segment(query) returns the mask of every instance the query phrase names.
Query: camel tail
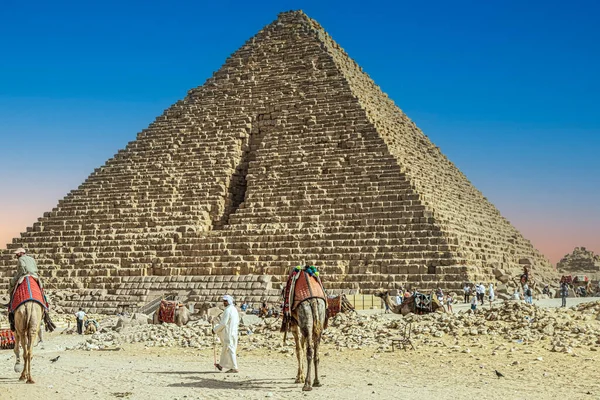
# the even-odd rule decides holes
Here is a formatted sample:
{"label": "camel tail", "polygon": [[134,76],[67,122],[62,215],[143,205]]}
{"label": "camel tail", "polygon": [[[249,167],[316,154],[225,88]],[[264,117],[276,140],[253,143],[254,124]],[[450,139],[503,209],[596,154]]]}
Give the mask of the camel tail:
{"label": "camel tail", "polygon": [[319,319],[318,303],[318,299],[310,300],[313,317],[313,334],[317,336],[320,336],[323,330],[322,322],[320,318]]}
{"label": "camel tail", "polygon": [[27,343],[29,346],[33,346],[34,338],[34,336],[38,333],[35,329],[33,325],[34,322],[33,319],[34,312],[33,311],[34,304],[31,303],[33,302],[29,302],[27,309],[26,307],[27,313]]}

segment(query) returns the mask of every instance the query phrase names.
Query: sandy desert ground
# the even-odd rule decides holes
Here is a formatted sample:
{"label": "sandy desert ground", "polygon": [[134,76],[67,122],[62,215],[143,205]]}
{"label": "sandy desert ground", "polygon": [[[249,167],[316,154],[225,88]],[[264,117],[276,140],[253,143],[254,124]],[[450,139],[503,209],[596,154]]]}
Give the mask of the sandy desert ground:
{"label": "sandy desert ground", "polygon": [[[52,333],[36,348],[32,371],[36,384],[28,385],[18,380],[18,375],[13,371],[14,357],[12,350],[0,350],[0,399],[116,399],[178,399],[243,398],[251,399],[276,398],[294,399],[315,397],[337,399],[398,398],[417,397],[444,399],[600,399],[600,352],[587,348],[575,348],[573,354],[548,352],[543,342],[525,345],[490,336],[456,338],[449,336],[440,339],[439,346],[420,346],[414,351],[379,352],[371,348],[338,351],[333,346],[323,345],[321,352],[321,372],[323,386],[307,393],[301,391],[301,385],[293,383],[297,367],[295,356],[265,349],[239,352],[240,373],[230,375],[214,371],[212,350],[146,347],[142,344],[127,344],[114,351],[64,350],[85,339],[81,336]],[[498,378],[493,370],[501,371],[506,377]],[[49,360],[57,356],[61,357],[54,363]]]}

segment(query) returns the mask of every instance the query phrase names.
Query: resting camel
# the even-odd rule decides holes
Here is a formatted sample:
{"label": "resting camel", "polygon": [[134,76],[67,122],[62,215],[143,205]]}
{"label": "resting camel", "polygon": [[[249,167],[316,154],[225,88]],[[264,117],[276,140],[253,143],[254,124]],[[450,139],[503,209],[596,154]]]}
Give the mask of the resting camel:
{"label": "resting camel", "polygon": [[[319,347],[322,333],[326,323],[326,303],[324,299],[320,298],[311,298],[301,302],[291,313],[291,320],[290,329],[294,337],[298,364],[298,371],[295,383],[300,383],[304,382],[303,391],[311,391],[313,386],[317,387],[321,386],[318,373],[319,357]],[[315,378],[311,386],[311,368],[314,359],[314,372]],[[304,352],[306,355],[306,375],[304,375]],[[284,343],[287,333],[287,331],[284,336]]]}
{"label": "resting camel", "polygon": [[[31,362],[33,355],[33,344],[36,336],[40,330],[40,326],[43,315],[43,309],[41,305],[34,301],[27,301],[19,306],[14,312],[15,320],[15,345],[14,350],[16,357],[16,362],[14,368],[15,372],[21,372],[20,380],[26,380],[26,383],[32,384],[35,383],[31,376]],[[24,366],[21,366],[19,344],[23,349]]]}
{"label": "resting camel", "polygon": [[[398,305],[391,300],[390,296],[389,291],[381,291],[375,294],[376,297],[380,297],[393,313],[400,314],[404,316],[413,312],[414,308],[414,303],[415,299],[412,296],[408,298],[404,297],[402,304]],[[443,306],[433,294],[432,295],[431,304],[432,312],[435,312],[439,310],[446,312]]]}
{"label": "resting camel", "polygon": [[[187,324],[190,320],[190,314],[188,308],[182,304],[178,304],[174,312],[174,319],[173,323],[174,323],[178,326],[183,326]],[[161,324],[165,321],[160,320],[160,308],[155,311],[153,318],[153,324]]]}

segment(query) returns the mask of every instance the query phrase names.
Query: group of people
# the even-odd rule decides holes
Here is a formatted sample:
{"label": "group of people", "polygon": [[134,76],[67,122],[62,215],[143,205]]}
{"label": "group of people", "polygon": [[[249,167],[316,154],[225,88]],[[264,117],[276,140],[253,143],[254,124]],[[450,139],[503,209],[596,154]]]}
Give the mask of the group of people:
{"label": "group of people", "polygon": [[[533,294],[532,290],[527,283],[523,287],[523,298],[527,304],[533,304]],[[517,288],[519,287],[515,288],[515,292],[513,294],[513,299],[516,300],[521,300],[521,294],[519,288]]]}
{"label": "group of people", "polygon": [[[471,309],[476,310],[478,304],[483,306],[485,302],[486,293],[486,289],[485,284],[481,283],[473,285],[468,282],[464,284],[463,290],[464,298],[464,303],[468,304],[469,302],[471,305]],[[495,291],[494,284],[490,283],[487,289],[487,297],[489,301],[490,307],[495,300]],[[474,295],[471,299],[471,297],[474,293]]]}

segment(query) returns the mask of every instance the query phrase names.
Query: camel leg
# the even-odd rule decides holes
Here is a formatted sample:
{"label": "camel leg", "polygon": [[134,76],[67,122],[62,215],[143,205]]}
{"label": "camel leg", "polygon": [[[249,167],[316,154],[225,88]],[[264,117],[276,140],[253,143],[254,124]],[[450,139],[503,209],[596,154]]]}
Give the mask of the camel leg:
{"label": "camel leg", "polygon": [[23,371],[23,365],[21,362],[20,354],[21,350],[20,348],[21,344],[20,336],[17,331],[14,334],[15,338],[14,351],[16,357],[16,361],[14,367],[14,371],[17,373],[22,373]]}
{"label": "camel leg", "polygon": [[300,319],[303,321],[300,327],[301,332],[306,341],[306,362],[307,368],[304,386],[302,390],[307,391],[313,390],[312,389],[311,381],[312,383],[311,375],[313,355],[313,344],[312,335],[314,320],[310,306],[308,302],[304,302],[301,306],[300,315]]}
{"label": "camel leg", "polygon": [[303,363],[304,353],[303,348],[304,340],[300,338],[299,330],[297,326],[293,326],[291,329],[294,337],[296,349],[296,353],[298,364],[298,369],[296,378],[295,383],[304,383]]}
{"label": "camel leg", "polygon": [[35,343],[36,348],[40,343],[43,343],[43,331],[41,325],[41,323],[38,332],[38,340],[36,344]]}
{"label": "camel leg", "polygon": [[24,366],[20,376],[19,380],[22,381],[27,379],[27,368],[28,364],[27,349],[25,332],[20,330],[19,335],[21,338],[20,342],[23,352],[23,354]]}
{"label": "camel leg", "polygon": [[311,377],[313,357],[313,350],[314,352],[313,344],[312,335],[307,335],[306,342],[306,356],[307,368],[305,382],[303,389],[303,391],[308,391],[312,390],[312,381]]}
{"label": "camel leg", "polygon": [[314,335],[313,337],[314,357],[315,379],[314,377],[313,387],[319,387],[321,386],[318,373],[318,367],[320,359],[319,356],[319,348],[321,336],[320,334],[318,335]]}
{"label": "camel leg", "polygon": [[[27,380],[27,366],[28,362],[27,357],[27,335],[26,337],[27,329],[28,309],[27,304],[19,307],[15,312],[15,337],[22,349],[23,353],[23,358],[24,364],[19,380]],[[18,366],[16,363],[15,367],[15,371],[18,372]]]}
{"label": "camel leg", "polygon": [[[35,326],[29,326],[28,332],[27,343],[27,349],[28,347],[27,356],[27,361],[26,366],[28,379],[27,379],[26,383],[31,384],[35,383],[32,378],[31,371],[31,367],[33,355],[33,347],[35,338],[38,334],[39,330],[39,325]],[[33,318],[31,318],[29,323],[34,323]]]}

